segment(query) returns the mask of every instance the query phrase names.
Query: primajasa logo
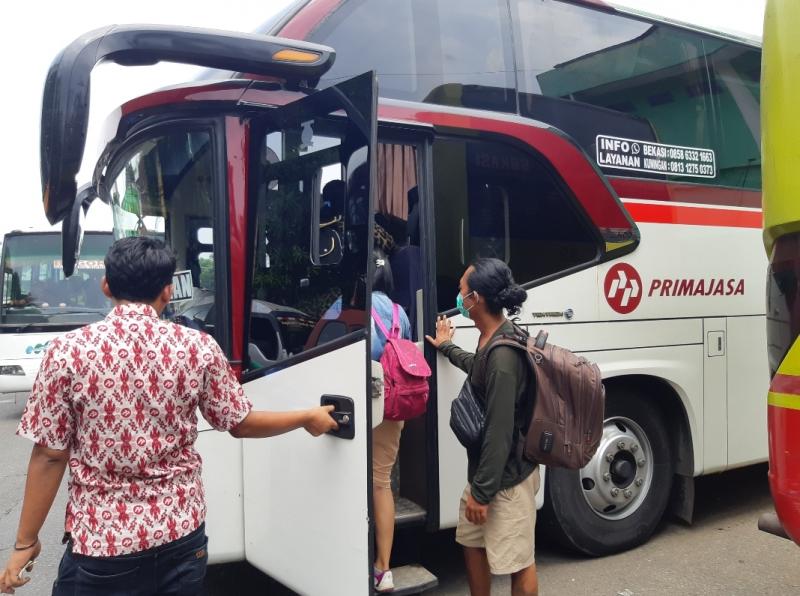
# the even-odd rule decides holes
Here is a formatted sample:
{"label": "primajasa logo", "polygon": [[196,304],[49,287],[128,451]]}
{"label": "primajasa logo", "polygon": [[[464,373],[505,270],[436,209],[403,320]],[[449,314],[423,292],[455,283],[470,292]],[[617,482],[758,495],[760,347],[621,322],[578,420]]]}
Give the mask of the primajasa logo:
{"label": "primajasa logo", "polygon": [[612,309],[621,314],[629,314],[638,307],[642,296],[642,281],[637,271],[630,265],[626,263],[618,263],[609,269],[605,278],[604,289],[607,302]]}
{"label": "primajasa logo", "polygon": [[[700,297],[723,296],[743,296],[745,292],[745,280],[741,278],[711,278],[707,279],[685,278],[654,278],[650,280],[647,297]],[[627,263],[618,263],[609,269],[605,277],[604,289],[606,300],[612,309],[621,314],[628,314],[634,311],[640,303],[644,292],[642,280],[637,270]]]}

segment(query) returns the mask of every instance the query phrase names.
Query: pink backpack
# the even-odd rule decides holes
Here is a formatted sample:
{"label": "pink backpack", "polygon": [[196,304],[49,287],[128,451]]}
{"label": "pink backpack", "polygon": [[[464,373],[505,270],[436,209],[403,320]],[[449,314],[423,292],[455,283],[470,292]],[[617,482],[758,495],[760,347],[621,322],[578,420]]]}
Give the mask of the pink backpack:
{"label": "pink backpack", "polygon": [[372,317],[387,339],[380,362],[384,372],[384,392],[385,398],[384,419],[399,421],[412,419],[425,413],[429,392],[428,379],[431,375],[431,371],[423,355],[414,343],[401,337],[399,318],[399,306],[394,302],[391,333],[387,330],[378,313],[372,308]]}

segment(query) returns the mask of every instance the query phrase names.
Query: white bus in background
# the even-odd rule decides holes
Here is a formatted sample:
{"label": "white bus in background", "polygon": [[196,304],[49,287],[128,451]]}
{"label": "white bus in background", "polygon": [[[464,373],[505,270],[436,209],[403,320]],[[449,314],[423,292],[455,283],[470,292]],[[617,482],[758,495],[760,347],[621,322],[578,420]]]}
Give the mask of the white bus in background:
{"label": "white bus in background", "polygon": [[71,277],[65,278],[61,265],[62,236],[60,231],[13,231],[4,236],[2,248],[2,276],[0,286],[0,399],[13,399],[18,402],[24,401],[32,385],[48,342],[59,334],[99,320],[107,314],[111,304],[100,291],[100,280],[104,272],[104,257],[113,240],[112,232],[87,232],[84,236],[81,256]]}

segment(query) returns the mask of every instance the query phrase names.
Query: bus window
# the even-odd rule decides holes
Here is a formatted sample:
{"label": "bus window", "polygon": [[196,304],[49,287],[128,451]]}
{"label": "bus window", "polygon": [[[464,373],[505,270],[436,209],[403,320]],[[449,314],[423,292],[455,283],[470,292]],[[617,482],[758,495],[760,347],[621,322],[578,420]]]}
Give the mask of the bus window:
{"label": "bus window", "polygon": [[438,139],[433,146],[437,279],[439,311],[452,310],[459,279],[465,267],[477,258],[492,257],[502,259],[510,265],[519,284],[529,283],[595,260],[598,254],[598,241],[592,231],[575,210],[569,197],[560,189],[547,167],[531,155],[515,147],[494,141]]}
{"label": "bus window", "polygon": [[411,0],[402,2],[355,0],[343,3],[310,35],[309,40],[336,47],[337,59],[321,81],[333,83],[373,69],[377,71],[382,96],[402,99],[513,112],[516,108],[510,29],[506,2],[501,0]]}
{"label": "bus window", "polygon": [[108,177],[112,182],[108,190],[113,210],[115,234],[119,237],[149,235],[165,241],[175,252],[178,272],[187,271],[191,273],[191,290],[174,293],[173,302],[163,316],[214,335],[216,318],[215,299],[212,204],[214,177],[210,133],[205,131],[179,131],[157,136],[141,143],[124,163],[116,165],[115,174]]}
{"label": "bus window", "polygon": [[359,196],[359,179],[369,173],[356,165],[360,149],[351,154],[335,123],[316,120],[303,123],[301,129],[265,133],[261,135],[255,218],[256,252],[252,289],[249,354],[250,368],[260,368],[338,339],[366,327],[365,303],[366,245],[367,222],[366,197]]}
{"label": "bus window", "polygon": [[715,183],[726,186],[761,189],[760,120],[760,88],[761,54],[758,50],[732,43],[727,43],[709,57],[710,88],[715,91],[711,96],[717,118],[717,125],[714,148],[716,152],[718,175]]}
{"label": "bus window", "polygon": [[716,177],[678,171],[675,176],[606,166],[606,174],[655,178],[760,189],[759,120],[759,92],[760,54],[759,50],[711,36],[553,0],[512,0],[512,18],[515,28],[519,74],[520,108],[521,114],[553,124],[573,136],[589,154],[595,155],[597,134],[696,148],[713,149],[716,155]]}

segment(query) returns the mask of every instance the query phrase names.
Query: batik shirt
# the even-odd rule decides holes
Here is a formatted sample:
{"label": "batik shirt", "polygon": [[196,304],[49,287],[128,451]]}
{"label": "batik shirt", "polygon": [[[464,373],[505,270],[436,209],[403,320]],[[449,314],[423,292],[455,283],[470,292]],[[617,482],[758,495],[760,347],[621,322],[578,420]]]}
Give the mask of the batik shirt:
{"label": "batik shirt", "polygon": [[252,408],[218,344],[209,335],[159,319],[154,309],[141,303],[116,306],[106,319],[51,340],[16,433],[50,449],[70,450],[68,494],[65,528],[72,536],[73,551],[84,555],[104,557],[134,553],[171,542],[197,529],[204,520],[206,511],[201,473],[201,459],[195,447],[198,409],[211,426],[222,432],[236,427]]}

